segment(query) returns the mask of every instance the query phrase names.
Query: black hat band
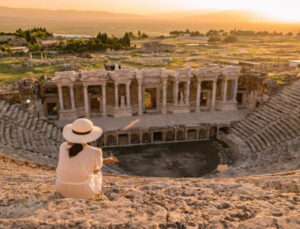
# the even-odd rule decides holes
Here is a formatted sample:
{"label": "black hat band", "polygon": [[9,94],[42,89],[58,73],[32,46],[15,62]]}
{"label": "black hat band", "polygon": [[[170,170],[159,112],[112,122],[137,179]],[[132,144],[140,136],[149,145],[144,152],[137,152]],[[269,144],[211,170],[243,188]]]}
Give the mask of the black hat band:
{"label": "black hat band", "polygon": [[92,130],[85,132],[80,132],[74,131],[72,128],[72,132],[75,134],[80,135],[86,135],[92,132]]}

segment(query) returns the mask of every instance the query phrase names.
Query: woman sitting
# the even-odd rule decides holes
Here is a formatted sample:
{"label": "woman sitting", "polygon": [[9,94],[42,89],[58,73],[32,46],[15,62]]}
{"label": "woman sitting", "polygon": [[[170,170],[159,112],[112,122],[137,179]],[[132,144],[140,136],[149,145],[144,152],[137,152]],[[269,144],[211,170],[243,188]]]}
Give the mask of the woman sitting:
{"label": "woman sitting", "polygon": [[104,193],[101,192],[102,179],[102,174],[101,170],[103,163],[116,163],[117,159],[113,157],[105,159],[102,158],[102,153],[101,149],[87,145],[88,142],[92,142],[98,139],[102,133],[102,129],[93,125],[92,121],[82,118],[76,120],[71,124],[66,125],[63,130],[63,136],[67,141],[60,146],[59,159],[58,165],[56,170],[57,174],[56,187],[57,191],[65,197],[84,199],[93,199]]}

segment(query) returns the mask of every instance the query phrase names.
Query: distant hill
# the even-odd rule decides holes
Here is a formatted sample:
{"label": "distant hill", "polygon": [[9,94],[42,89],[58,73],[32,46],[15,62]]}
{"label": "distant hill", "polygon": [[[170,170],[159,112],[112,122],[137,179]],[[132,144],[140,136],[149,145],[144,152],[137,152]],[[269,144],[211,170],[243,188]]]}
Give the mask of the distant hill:
{"label": "distant hill", "polygon": [[64,10],[54,10],[38,9],[22,8],[18,8],[0,7],[0,18],[20,18],[24,20],[38,19],[43,20],[57,20],[62,18],[76,20],[93,20],[108,19],[112,20],[129,19],[140,19],[142,16],[139,15],[115,13],[103,11],[86,11]]}
{"label": "distant hill", "polygon": [[210,29],[219,29],[230,30],[236,28],[240,29],[267,30],[271,31],[276,30],[285,32],[290,31],[295,32],[299,32],[300,26],[295,24],[291,25],[275,23],[270,24],[270,19],[256,13],[245,11],[215,11],[208,9],[188,11],[170,12],[166,12],[148,15],[126,14],[101,11],[84,11],[62,10],[29,9],[17,8],[0,7],[0,31],[7,32],[12,32],[19,28],[27,29],[34,27],[45,27],[49,30],[55,33],[70,34],[80,34],[95,35],[99,32],[107,32],[113,35],[120,36],[129,31],[137,32],[139,29],[151,35],[167,35],[172,30],[183,30],[187,29],[205,32]]}
{"label": "distant hill", "polygon": [[170,19],[174,20],[178,20],[186,17],[195,16],[206,14],[214,12],[216,12],[216,10],[210,9],[205,9],[201,10],[195,10],[183,11],[165,12],[157,13],[149,15],[144,16],[146,17],[158,19],[165,19],[170,20]]}
{"label": "distant hill", "polygon": [[220,23],[218,22],[227,23],[235,23],[239,22],[248,23],[269,22],[272,22],[271,18],[269,18],[255,12],[250,11],[236,10],[230,10],[226,11],[222,11],[214,12],[186,17],[184,18],[185,20],[194,21],[198,21],[210,23]]}

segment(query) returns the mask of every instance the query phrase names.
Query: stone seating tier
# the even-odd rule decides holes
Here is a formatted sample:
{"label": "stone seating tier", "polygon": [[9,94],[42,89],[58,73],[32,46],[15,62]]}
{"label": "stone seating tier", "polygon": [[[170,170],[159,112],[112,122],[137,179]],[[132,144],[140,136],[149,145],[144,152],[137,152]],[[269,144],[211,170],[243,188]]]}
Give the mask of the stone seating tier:
{"label": "stone seating tier", "polygon": [[235,165],[232,171],[238,171],[238,169],[246,169],[258,167],[271,166],[271,164],[289,164],[294,162],[295,168],[298,168],[295,161],[300,158],[300,151],[299,147],[300,143],[300,80],[297,81],[283,88],[281,92],[274,96],[265,104],[260,108],[249,114],[242,120],[233,124],[229,131],[233,137],[232,139],[239,139],[239,141],[244,141],[250,153],[246,154],[240,153],[243,155]]}
{"label": "stone seating tier", "polygon": [[5,149],[5,152],[10,152],[14,155],[17,153],[21,157],[27,155],[29,159],[30,154],[37,154],[41,155],[45,159],[50,158],[54,159],[57,158],[57,153],[59,150],[59,146],[62,141],[62,137],[60,128],[59,128],[52,123],[48,122],[45,120],[38,117],[33,113],[27,110],[18,104],[10,104],[4,101],[0,101],[0,149]]}

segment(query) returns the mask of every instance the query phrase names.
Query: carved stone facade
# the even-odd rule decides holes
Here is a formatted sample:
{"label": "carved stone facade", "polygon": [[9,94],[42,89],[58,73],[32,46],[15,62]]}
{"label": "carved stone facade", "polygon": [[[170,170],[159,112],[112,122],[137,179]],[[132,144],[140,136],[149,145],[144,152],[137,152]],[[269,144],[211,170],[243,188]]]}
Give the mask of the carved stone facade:
{"label": "carved stone facade", "polygon": [[197,112],[219,110],[233,110],[237,109],[237,102],[238,82],[241,68],[238,66],[226,66],[224,67],[217,67],[194,69],[186,68],[182,69],[168,70],[163,68],[132,70],[134,69],[118,69],[114,71],[99,70],[76,72],[72,71],[58,72],[52,80],[57,85],[58,91],[59,119],[96,116],[103,117],[107,116],[120,117],[158,113],[164,114],[171,113],[180,113]]}

